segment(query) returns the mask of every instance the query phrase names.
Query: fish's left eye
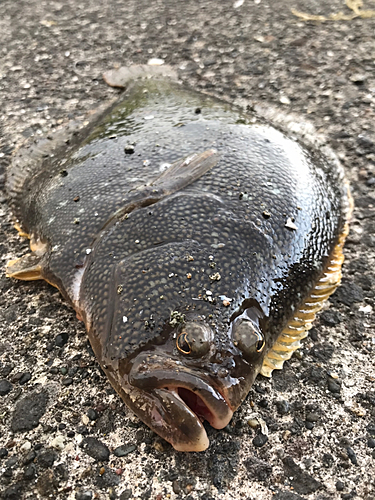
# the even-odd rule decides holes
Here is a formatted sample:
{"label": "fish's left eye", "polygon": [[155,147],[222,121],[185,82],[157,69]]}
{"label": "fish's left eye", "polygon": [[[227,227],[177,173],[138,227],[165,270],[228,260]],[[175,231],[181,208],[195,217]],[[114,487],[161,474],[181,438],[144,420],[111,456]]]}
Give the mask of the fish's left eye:
{"label": "fish's left eye", "polygon": [[206,354],[210,350],[211,336],[211,332],[205,325],[198,323],[190,322],[192,323],[186,323],[181,333],[177,336],[176,343],[176,347],[182,354],[189,355],[192,357],[200,357]]}
{"label": "fish's left eye", "polygon": [[250,321],[244,319],[237,322],[233,327],[233,339],[236,346],[242,351],[244,358],[250,362],[255,361],[263,350],[265,346],[265,342],[264,337],[261,331]]}

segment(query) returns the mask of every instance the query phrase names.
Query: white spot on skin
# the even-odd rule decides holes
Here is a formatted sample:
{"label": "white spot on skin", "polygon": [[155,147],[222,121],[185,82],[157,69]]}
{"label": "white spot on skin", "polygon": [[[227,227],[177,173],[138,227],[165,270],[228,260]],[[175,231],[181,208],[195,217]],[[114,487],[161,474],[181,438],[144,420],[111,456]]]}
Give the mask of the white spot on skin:
{"label": "white spot on skin", "polygon": [[286,228],[294,230],[297,230],[297,226],[293,223],[292,219],[289,217],[287,220],[287,221],[285,225]]}
{"label": "white spot on skin", "polygon": [[159,170],[160,172],[164,172],[165,171],[169,168],[170,168],[171,164],[169,163],[164,163],[160,165]]}

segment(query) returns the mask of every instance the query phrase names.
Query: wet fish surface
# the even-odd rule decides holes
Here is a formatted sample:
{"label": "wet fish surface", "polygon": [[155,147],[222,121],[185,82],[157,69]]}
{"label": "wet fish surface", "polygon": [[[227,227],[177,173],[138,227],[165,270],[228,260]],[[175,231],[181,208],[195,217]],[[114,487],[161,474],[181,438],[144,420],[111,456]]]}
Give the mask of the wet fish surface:
{"label": "wet fish surface", "polygon": [[180,451],[203,451],[209,444],[203,421],[218,429],[225,427],[248,393],[258,373],[268,376],[290,358],[311,326],[316,313],[341,281],[342,247],[347,233],[351,202],[343,172],[336,161],[310,145],[304,146],[269,124],[222,101],[188,89],[165,77],[139,78],[146,70],[139,68],[107,74],[109,84],[127,87],[121,98],[83,127],[74,124],[44,142],[22,148],[16,155],[8,173],[7,185],[19,232],[30,239],[31,253],[7,264],[7,276],[23,279],[44,279],[59,289],[85,323],[95,355],[115,390],[142,421]]}

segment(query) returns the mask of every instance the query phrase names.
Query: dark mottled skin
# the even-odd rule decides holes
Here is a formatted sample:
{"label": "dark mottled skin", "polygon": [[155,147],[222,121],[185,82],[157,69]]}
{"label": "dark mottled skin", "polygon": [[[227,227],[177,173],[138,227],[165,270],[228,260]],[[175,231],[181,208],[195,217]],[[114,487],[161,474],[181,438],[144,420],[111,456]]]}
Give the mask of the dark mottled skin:
{"label": "dark mottled skin", "polygon": [[[161,395],[156,390],[179,384],[185,375],[175,374],[176,384],[170,372],[193,373],[216,389],[234,410],[243,400],[262,364],[262,359],[298,305],[308,294],[320,276],[343,228],[344,221],[343,209],[344,189],[335,166],[318,152],[308,151],[270,126],[258,122],[224,103],[161,80],[133,83],[118,104],[66,158],[63,153],[26,184],[28,192],[20,209],[21,224],[28,233],[46,243],[48,250],[43,260],[43,276],[59,287],[73,303],[86,322],[93,347],[112,384],[136,413],[154,429],[180,449],[179,440],[194,440],[187,429],[183,431],[189,438],[174,437],[173,421],[165,431],[138,406]],[[101,231],[110,218],[131,196],[131,190],[154,179],[166,166],[194,152],[200,152],[215,148],[221,156],[217,165],[194,183],[156,203],[132,211],[128,217],[117,220]],[[228,333],[232,321],[246,309],[258,311],[261,317],[260,326],[265,338],[265,348],[260,356],[246,361]],[[175,336],[183,327],[170,325],[172,311],[185,315],[185,320],[208,325],[213,333],[209,353],[193,359],[177,350]],[[72,296],[72,285],[77,273],[84,273],[78,303]],[[168,420],[163,413],[174,412],[163,403],[160,418]],[[296,229],[285,227],[289,218],[294,222]],[[132,399],[132,383],[137,386],[137,396]],[[157,374],[152,378],[140,374],[145,372]],[[191,388],[190,380],[181,384]]]}

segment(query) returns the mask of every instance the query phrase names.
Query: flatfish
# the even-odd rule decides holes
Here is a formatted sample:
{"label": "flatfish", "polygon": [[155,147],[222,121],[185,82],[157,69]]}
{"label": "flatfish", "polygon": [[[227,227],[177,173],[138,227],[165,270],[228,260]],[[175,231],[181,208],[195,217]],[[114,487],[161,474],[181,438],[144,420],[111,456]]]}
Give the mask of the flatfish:
{"label": "flatfish", "polygon": [[105,78],[110,84],[127,88],[118,100],[96,114],[86,125],[74,123],[38,144],[27,145],[17,152],[8,173],[7,185],[18,231],[30,239],[30,253],[7,264],[7,276],[26,280],[43,279],[57,287],[84,322],[96,357],[115,390],[142,421],[180,451],[203,451],[209,444],[203,421],[218,429],[225,427],[249,391],[258,373],[269,377],[274,369],[281,369],[306,336],[318,310],[340,282],[343,248],[352,202],[341,167],[332,156],[323,154],[320,148],[302,144],[265,121],[217,99],[183,87],[171,77],[145,78],[151,70],[138,67],[106,73]]}

